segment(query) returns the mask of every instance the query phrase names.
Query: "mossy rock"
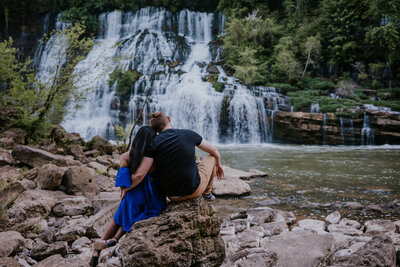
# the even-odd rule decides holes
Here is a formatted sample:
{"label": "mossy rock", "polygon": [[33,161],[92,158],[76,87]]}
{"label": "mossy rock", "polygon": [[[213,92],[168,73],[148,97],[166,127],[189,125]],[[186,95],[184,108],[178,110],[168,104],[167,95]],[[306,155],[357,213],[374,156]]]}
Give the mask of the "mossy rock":
{"label": "mossy rock", "polygon": [[116,82],[117,82],[116,91],[122,95],[129,95],[131,92],[131,88],[134,83],[142,76],[142,74],[135,70],[130,70],[124,71],[120,68],[116,68],[111,74],[110,76],[109,85],[112,86]]}

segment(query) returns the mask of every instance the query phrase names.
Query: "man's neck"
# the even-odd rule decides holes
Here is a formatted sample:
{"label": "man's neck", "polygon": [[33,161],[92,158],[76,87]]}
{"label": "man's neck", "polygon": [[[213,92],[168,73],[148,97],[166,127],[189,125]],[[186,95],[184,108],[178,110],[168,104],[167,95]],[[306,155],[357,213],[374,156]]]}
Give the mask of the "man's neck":
{"label": "man's neck", "polygon": [[165,131],[166,130],[174,128],[171,126],[173,125],[169,125],[165,127],[161,132]]}

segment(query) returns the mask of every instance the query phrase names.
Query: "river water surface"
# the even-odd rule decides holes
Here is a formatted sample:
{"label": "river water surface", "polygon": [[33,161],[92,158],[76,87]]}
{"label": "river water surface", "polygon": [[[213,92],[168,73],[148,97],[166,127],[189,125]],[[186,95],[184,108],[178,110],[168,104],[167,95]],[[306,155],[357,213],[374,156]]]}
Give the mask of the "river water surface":
{"label": "river water surface", "polygon": [[[222,157],[222,164],[243,170],[258,169],[268,173],[268,177],[255,179],[251,183],[252,192],[250,196],[236,199],[218,199],[215,204],[222,211],[231,212],[238,208],[245,208],[251,206],[257,206],[260,201],[275,197],[284,201],[276,208],[294,211],[296,215],[313,218],[320,218],[332,211],[332,201],[355,201],[364,205],[375,204],[383,204],[392,201],[400,200],[400,146],[364,146],[348,147],[290,145],[261,144],[263,145],[227,145],[218,147]],[[371,215],[373,217],[400,217],[399,214],[386,213]],[[363,216],[365,218],[371,217],[359,212],[352,211],[355,217]]]}

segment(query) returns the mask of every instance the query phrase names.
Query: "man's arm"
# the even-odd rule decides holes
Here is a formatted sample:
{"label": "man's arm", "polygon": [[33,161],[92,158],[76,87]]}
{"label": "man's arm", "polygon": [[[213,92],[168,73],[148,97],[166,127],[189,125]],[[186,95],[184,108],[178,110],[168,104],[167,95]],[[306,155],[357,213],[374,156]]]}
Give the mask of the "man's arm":
{"label": "man's arm", "polygon": [[122,193],[121,194],[121,200],[124,198],[127,192],[139,184],[144,178],[150,169],[153,164],[154,160],[153,158],[148,157],[144,157],[135,173],[131,175],[131,186],[128,188],[123,189]]}
{"label": "man's arm", "polygon": [[220,154],[216,147],[210,143],[203,139],[201,143],[197,147],[203,151],[208,153],[216,158],[216,174],[218,179],[221,179],[224,175],[220,159]]}

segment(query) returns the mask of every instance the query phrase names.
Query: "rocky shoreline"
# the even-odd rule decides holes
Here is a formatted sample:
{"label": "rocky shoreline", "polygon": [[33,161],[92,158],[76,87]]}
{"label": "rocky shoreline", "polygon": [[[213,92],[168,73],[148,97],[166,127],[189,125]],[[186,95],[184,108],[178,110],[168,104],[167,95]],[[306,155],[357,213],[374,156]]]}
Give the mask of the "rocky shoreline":
{"label": "rocky shoreline", "polygon": [[[160,216],[137,223],[132,231],[123,237],[117,246],[103,250],[100,256],[100,266],[312,266],[396,266],[400,248],[400,221],[380,220],[370,220],[363,223],[343,218],[338,210],[330,214],[324,220],[298,219],[293,212],[270,208],[282,200],[272,199],[258,203],[258,207],[239,210],[223,220],[218,211],[218,206],[207,203],[200,197],[190,201],[169,204],[167,210]],[[23,133],[13,130],[0,139],[0,178],[0,266],[87,266],[91,256],[93,241],[100,237],[119,204],[119,190],[113,186],[120,155],[107,140],[97,137],[86,143],[79,135],[67,133],[60,126],[52,130],[51,138],[38,148],[19,144]],[[242,171],[224,166],[226,179],[214,183],[214,193],[220,197],[244,196],[251,193],[249,182],[256,177],[267,177],[265,173],[256,170]],[[337,202],[336,209],[349,205]]]}

